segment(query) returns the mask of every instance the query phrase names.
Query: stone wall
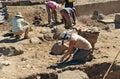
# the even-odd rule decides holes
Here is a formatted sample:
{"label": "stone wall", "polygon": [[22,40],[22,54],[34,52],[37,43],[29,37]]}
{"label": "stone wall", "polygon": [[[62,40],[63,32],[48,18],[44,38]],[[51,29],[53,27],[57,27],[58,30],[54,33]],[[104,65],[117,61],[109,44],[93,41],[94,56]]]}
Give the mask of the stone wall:
{"label": "stone wall", "polygon": [[35,5],[44,4],[42,3],[46,0],[41,0],[41,2],[37,2],[25,1],[17,1],[15,2],[11,1],[13,2],[10,1],[2,2],[2,5],[11,6],[24,6],[31,5]]}
{"label": "stone wall", "polygon": [[88,15],[93,14],[94,11],[97,11],[104,14],[110,14],[118,12],[120,12],[120,7],[119,9],[120,5],[119,7],[120,3],[120,1],[109,1],[111,2],[107,2],[101,3],[103,2],[99,3],[86,4],[82,5],[76,5],[75,7],[77,10],[77,16],[84,15]]}

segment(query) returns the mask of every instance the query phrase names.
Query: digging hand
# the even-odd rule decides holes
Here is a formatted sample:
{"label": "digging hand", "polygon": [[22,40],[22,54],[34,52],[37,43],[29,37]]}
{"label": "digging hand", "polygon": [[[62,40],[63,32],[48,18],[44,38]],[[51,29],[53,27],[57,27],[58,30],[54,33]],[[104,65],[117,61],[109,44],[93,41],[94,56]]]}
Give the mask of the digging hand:
{"label": "digging hand", "polygon": [[64,61],[63,62],[64,58],[62,57],[61,59],[56,62],[59,63],[63,63]]}

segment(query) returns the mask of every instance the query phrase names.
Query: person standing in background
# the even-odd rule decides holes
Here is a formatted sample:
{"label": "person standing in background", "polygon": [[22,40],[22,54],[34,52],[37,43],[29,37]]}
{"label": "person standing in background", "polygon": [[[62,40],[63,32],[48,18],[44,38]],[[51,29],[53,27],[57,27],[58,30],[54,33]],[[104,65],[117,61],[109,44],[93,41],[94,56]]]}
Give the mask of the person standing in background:
{"label": "person standing in background", "polygon": [[66,4],[65,5],[65,9],[67,7],[73,8],[74,5],[72,4],[76,1],[74,0],[62,0],[62,5]]}

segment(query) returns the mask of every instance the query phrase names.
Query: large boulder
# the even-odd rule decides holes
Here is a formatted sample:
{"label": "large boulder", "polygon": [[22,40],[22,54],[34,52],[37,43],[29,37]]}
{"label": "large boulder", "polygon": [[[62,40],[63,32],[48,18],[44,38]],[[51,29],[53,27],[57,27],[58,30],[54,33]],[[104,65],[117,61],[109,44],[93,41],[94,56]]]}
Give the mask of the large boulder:
{"label": "large boulder", "polygon": [[1,55],[10,56],[14,56],[19,55],[24,53],[25,52],[18,47],[19,48],[11,46],[10,46],[8,47],[0,47],[0,53]]}
{"label": "large boulder", "polygon": [[99,11],[94,11],[92,16],[91,19],[95,20],[99,20],[104,19],[105,16],[101,13],[97,12]]}
{"label": "large boulder", "polygon": [[51,49],[51,54],[56,55],[60,55],[64,53],[64,51],[68,49],[69,48],[65,45],[62,45],[61,42],[56,42],[58,43],[55,43]]}
{"label": "large boulder", "polygon": [[100,31],[99,33],[98,28],[85,29],[83,30],[81,27],[78,31],[78,34],[82,36],[88,40],[94,48],[95,42],[96,44]]}
{"label": "large boulder", "polygon": [[68,70],[63,72],[59,74],[58,75],[58,79],[89,79],[88,75],[84,72],[79,70],[74,70],[72,71]]}
{"label": "large boulder", "polygon": [[61,32],[62,34],[66,29],[62,27],[58,27],[60,28],[56,28],[53,30],[54,36],[53,34],[53,39],[57,40],[55,39],[61,39],[60,34],[61,36]]}

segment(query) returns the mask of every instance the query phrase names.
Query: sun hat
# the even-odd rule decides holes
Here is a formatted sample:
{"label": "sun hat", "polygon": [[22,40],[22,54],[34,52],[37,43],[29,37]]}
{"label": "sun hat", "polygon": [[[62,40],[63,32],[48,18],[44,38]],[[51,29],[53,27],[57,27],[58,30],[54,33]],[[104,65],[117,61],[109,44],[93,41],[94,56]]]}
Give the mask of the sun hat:
{"label": "sun hat", "polygon": [[62,37],[62,39],[67,40],[70,38],[70,34],[67,32],[63,32]]}
{"label": "sun hat", "polygon": [[18,17],[23,17],[21,12],[19,12],[15,15]]}
{"label": "sun hat", "polygon": [[64,31],[61,35],[62,39],[62,46],[64,43],[66,39],[66,41],[69,40],[71,38],[72,32],[69,31],[69,32]]}
{"label": "sun hat", "polygon": [[62,39],[68,40],[71,36],[73,32],[73,30],[66,30],[68,31],[63,31],[60,36],[62,37]]}

